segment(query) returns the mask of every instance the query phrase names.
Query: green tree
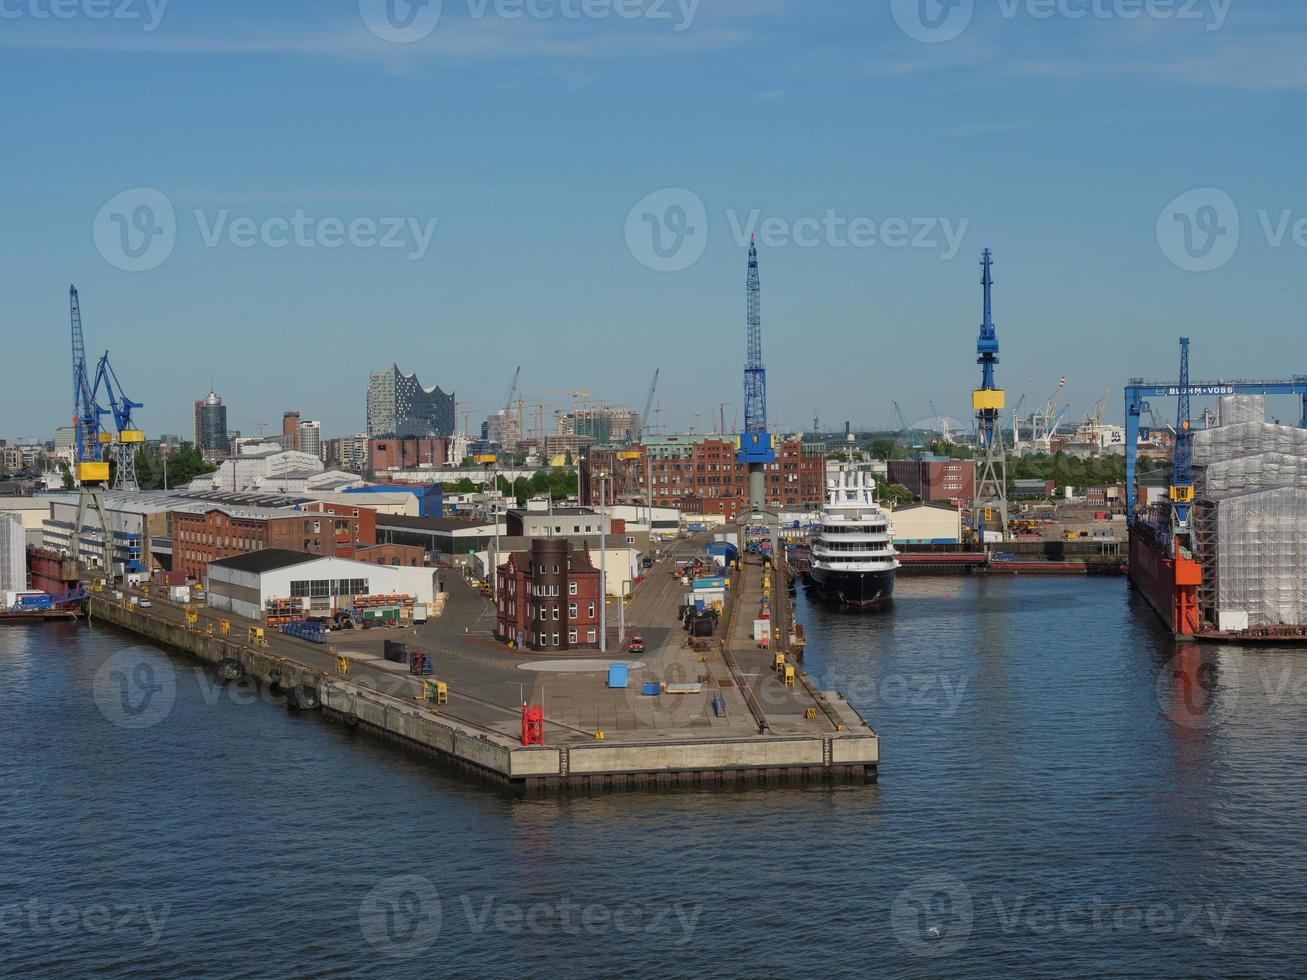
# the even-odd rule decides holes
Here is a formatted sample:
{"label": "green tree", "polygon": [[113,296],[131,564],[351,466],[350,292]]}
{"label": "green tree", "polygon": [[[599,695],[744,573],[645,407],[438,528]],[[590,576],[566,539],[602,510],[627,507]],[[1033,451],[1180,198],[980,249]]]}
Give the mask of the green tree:
{"label": "green tree", "polygon": [[879,486],[879,495],[881,502],[890,507],[897,507],[912,503],[913,497],[911,492],[906,486],[896,483],[890,483]]}

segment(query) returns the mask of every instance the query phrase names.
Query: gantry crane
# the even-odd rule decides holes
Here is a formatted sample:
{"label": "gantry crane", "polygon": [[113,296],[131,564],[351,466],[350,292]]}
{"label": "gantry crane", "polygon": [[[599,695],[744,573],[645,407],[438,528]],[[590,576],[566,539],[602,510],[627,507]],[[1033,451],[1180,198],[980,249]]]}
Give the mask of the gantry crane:
{"label": "gantry crane", "polygon": [[109,402],[116,432],[110,451],[115,464],[114,489],[134,491],[139,489],[136,471],[136,454],[144,443],[145,435],[133,421],[132,410],[144,407],[141,403],[133,401],[125,394],[110,361],[110,355],[107,350],[98,363],[92,397],[97,400],[102,387]]}
{"label": "gantry crane", "polygon": [[82,557],[83,522],[89,509],[94,509],[98,515],[102,537],[100,559],[105,574],[111,582],[114,577],[112,554],[112,536],[103,494],[110,477],[110,465],[104,458],[104,448],[110,438],[101,425],[101,417],[108,412],[96,405],[92,380],[87,366],[78,292],[74,284],[69,291],[70,309],[73,388],[74,457],[73,468],[79,492],[76,520],[69,537],[69,550],[74,560],[80,562]]}
{"label": "gantry crane", "polygon": [[640,407],[639,414],[636,421],[636,429],[633,435],[633,441],[640,441],[648,427],[647,420],[655,397],[661,369],[656,369],[652,380],[645,397]]}
{"label": "gantry crane", "polygon": [[976,412],[978,463],[973,504],[973,513],[978,541],[984,543],[986,529],[995,530],[1001,535],[1005,534],[1008,523],[1008,509],[1006,475],[1006,456],[999,416],[1005,405],[1005,392],[996,385],[995,368],[999,362],[999,344],[992,316],[992,257],[989,248],[982,253],[983,318],[977,342],[977,364],[982,367],[980,388],[973,390],[973,408]]}
{"label": "gantry crane", "polygon": [[766,465],[774,461],[775,455],[767,423],[766,371],[763,359],[760,306],[760,278],[756,243],[751,235],[748,259],[746,287],[747,295],[747,345],[744,372],[744,430],[741,434],[738,458],[748,469],[749,510],[756,516],[766,513]]}

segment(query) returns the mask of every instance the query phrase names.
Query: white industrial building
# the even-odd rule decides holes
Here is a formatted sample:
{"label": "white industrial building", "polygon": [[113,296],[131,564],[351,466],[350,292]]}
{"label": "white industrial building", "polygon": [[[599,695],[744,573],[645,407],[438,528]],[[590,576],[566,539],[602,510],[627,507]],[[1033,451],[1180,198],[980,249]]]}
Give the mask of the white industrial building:
{"label": "white industrial building", "polygon": [[319,456],[303,452],[273,450],[261,453],[252,452],[224,460],[213,473],[195,478],[188,486],[189,490],[199,492],[238,492],[289,493],[311,491],[335,492],[347,488],[367,485],[358,475],[338,470],[326,470]]}
{"label": "white industrial building", "polygon": [[948,505],[933,503],[923,503],[896,508],[890,512],[889,519],[893,527],[895,544],[914,543],[960,543],[962,533],[961,513],[958,509]]}
{"label": "white industrial building", "polygon": [[339,609],[352,607],[356,595],[408,595],[424,609],[434,601],[436,569],[380,565],[333,557],[324,557],[277,549],[264,549],[209,562],[205,584],[208,606],[251,619],[261,619],[269,599],[302,599],[305,613],[314,616],[328,616]]}
{"label": "white industrial building", "polygon": [[0,513],[0,591],[19,591],[27,589],[26,552],[26,539],[22,522],[18,517]]}

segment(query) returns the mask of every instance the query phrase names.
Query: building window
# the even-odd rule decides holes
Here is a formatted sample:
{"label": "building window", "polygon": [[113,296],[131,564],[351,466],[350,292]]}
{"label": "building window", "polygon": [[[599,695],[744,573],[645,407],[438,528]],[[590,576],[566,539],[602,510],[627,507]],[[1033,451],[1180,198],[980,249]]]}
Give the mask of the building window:
{"label": "building window", "polygon": [[552,609],[553,615],[553,620],[558,621],[560,617],[559,614],[560,611],[558,606],[556,605]]}
{"label": "building window", "polygon": [[569,603],[569,619],[575,619],[578,614],[578,603]]}
{"label": "building window", "polygon": [[569,595],[576,596],[578,593],[578,584],[575,580],[569,583]]}
{"label": "building window", "polygon": [[593,618],[595,614],[595,602],[588,602],[588,616]]}
{"label": "building window", "polygon": [[592,628],[587,631],[587,643],[596,643],[596,630]]}
{"label": "building window", "polygon": [[578,638],[577,630],[571,628],[568,633],[568,641],[573,644],[577,642]]}
{"label": "building window", "polygon": [[559,633],[552,633],[552,646],[559,646]]}

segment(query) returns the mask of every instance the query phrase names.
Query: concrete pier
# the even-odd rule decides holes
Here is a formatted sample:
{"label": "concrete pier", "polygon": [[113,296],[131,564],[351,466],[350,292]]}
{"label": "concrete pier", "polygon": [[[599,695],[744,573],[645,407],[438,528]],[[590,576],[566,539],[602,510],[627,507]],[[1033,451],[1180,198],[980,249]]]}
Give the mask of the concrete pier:
{"label": "concrete pier", "polygon": [[[752,623],[761,594],[761,565],[748,564],[731,595],[728,615],[708,651],[692,649],[675,618],[684,586],[673,576],[675,551],[652,569],[625,612],[646,642],[646,653],[631,656],[618,648],[601,657],[594,651],[549,661],[506,649],[492,639],[493,608],[468,585],[452,576],[445,615],[419,628],[332,633],[330,648],[268,632],[265,647],[246,643],[248,621],[199,607],[199,622],[188,626],[182,608],[157,599],[146,609],[103,593],[88,600],[92,622],[111,624],[210,662],[237,660],[245,676],[262,684],[308,685],[317,691],[325,716],[427,754],[447,765],[490,781],[530,791],[787,783],[797,781],[875,781],[879,755],[879,737],[837,693],[816,691],[799,669],[790,687],[772,667],[772,651],[759,649],[752,637]],[[436,679],[449,685],[447,705],[422,700],[422,681],[380,655],[383,640],[402,640],[432,657]],[[520,733],[522,700],[545,707],[544,746],[522,746]],[[612,690],[605,685],[608,662],[630,662],[630,687]],[[643,696],[646,683],[687,692]],[[230,622],[230,635],[221,636],[220,619]],[[697,541],[682,545],[683,554],[695,548]]]}

